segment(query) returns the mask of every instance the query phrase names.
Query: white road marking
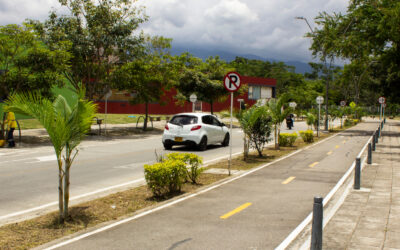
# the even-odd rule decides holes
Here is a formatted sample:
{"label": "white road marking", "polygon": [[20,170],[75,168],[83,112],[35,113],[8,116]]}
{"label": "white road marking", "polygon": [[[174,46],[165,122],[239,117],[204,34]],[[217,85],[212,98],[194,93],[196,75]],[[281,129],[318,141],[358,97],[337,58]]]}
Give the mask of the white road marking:
{"label": "white road marking", "polygon": [[42,161],[51,161],[55,160],[53,161],[57,160],[57,158],[55,154],[53,155],[43,156],[39,157],[35,157],[37,160]]}

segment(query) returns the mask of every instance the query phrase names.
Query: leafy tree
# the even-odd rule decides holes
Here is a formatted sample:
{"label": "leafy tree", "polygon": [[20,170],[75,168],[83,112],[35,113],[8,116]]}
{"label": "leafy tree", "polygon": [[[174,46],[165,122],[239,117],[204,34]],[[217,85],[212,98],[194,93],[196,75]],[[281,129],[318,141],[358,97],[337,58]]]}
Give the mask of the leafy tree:
{"label": "leafy tree", "polygon": [[42,95],[51,96],[51,90],[54,85],[60,86],[64,85],[62,71],[69,69],[67,63],[71,55],[65,50],[69,48],[69,43],[65,42],[58,42],[53,49],[49,49],[40,42],[36,34],[29,25],[20,26],[15,24],[8,24],[10,25],[0,26],[0,99],[6,99],[11,93],[29,89],[30,90],[36,90],[40,91]]}
{"label": "leafy tree", "polygon": [[[77,91],[78,97],[78,102],[71,106],[67,102],[65,98],[60,95],[53,102],[47,98],[41,96],[39,92],[30,92],[13,94],[6,102],[6,110],[22,114],[28,115],[36,119],[41,123],[48,133],[54,148],[57,159],[58,169],[58,178],[59,184],[58,188],[59,196],[59,221],[62,223],[68,219],[69,214],[68,210],[69,198],[70,176],[70,170],[78,152],[77,148],[89,130],[91,123],[96,111],[96,105],[84,99],[85,94],[83,88]],[[62,159],[64,159],[64,166],[62,160]]]}
{"label": "leafy tree", "polygon": [[114,68],[119,65],[135,58],[142,53],[142,49],[143,35],[133,35],[139,25],[148,19],[142,12],[141,8],[133,7],[136,1],[122,0],[58,0],[62,5],[67,7],[71,12],[67,15],[59,15],[54,11],[50,12],[49,19],[42,23],[35,21],[31,21],[39,32],[44,42],[51,48],[55,46],[61,41],[68,41],[72,42],[72,46],[70,50],[73,56],[71,60],[71,69],[64,71],[65,76],[76,89],[82,81],[86,89],[88,98],[92,100],[96,97],[100,99],[109,91],[110,86],[109,77]]}
{"label": "leafy tree", "polygon": [[[330,15],[326,13],[321,13],[316,19],[321,28],[317,33],[316,38],[320,41],[324,41],[324,46],[328,50],[332,51],[335,55],[350,61],[354,66],[358,68],[358,78],[364,78],[361,76],[372,60],[376,60],[380,70],[375,70],[374,77],[380,83],[378,88],[363,94],[372,94],[378,92],[382,93],[388,97],[388,102],[399,103],[400,89],[397,87],[400,80],[400,65],[399,54],[400,56],[399,42],[400,32],[398,28],[400,23],[398,16],[400,9],[400,2],[393,0],[381,1],[359,0],[350,1],[346,14],[336,13]],[[370,78],[366,77],[361,82]],[[323,30],[327,32],[319,32]]]}
{"label": "leafy tree", "polygon": [[[206,102],[210,104],[211,108],[211,113],[213,113],[213,105],[215,101],[222,100],[227,97],[227,92],[224,87],[223,82],[224,77],[226,73],[230,70],[227,66],[225,62],[218,57],[209,57],[205,63],[195,64],[191,64],[183,63],[187,65],[180,74],[179,83],[177,87],[179,92],[188,99],[189,96],[194,92],[197,96],[198,100]],[[186,58],[190,60],[190,57]]]}
{"label": "leafy tree", "polygon": [[272,121],[269,110],[264,106],[253,105],[252,107],[238,115],[240,125],[245,135],[244,138],[244,158],[246,159],[248,155],[248,148],[252,147],[256,149],[259,157],[263,157],[262,152],[265,144],[272,140],[269,138],[271,133],[272,127]]}
{"label": "leafy tree", "polygon": [[285,119],[288,114],[292,111],[289,107],[285,108],[285,107],[287,103],[286,101],[288,97],[287,95],[283,95],[278,99],[272,99],[266,104],[268,111],[268,112],[271,117],[271,121],[273,125],[274,129],[275,147],[277,149],[279,149],[279,142],[278,140],[280,132],[280,128],[282,123]]}
{"label": "leafy tree", "polygon": [[177,76],[175,72],[175,66],[169,51],[170,47],[171,39],[156,36],[154,37],[146,37],[146,44],[144,54],[139,58],[125,64],[113,72],[111,78],[114,86],[122,90],[127,90],[133,94],[131,102],[133,104],[145,103],[145,118],[143,130],[147,130],[148,112],[148,105],[152,102],[159,102],[163,94],[165,89],[169,89],[173,84]]}

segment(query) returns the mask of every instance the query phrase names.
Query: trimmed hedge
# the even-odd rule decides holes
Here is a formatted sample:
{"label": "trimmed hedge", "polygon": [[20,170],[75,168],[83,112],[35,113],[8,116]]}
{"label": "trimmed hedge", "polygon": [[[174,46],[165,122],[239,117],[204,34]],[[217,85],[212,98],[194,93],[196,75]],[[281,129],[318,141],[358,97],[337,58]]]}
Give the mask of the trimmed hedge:
{"label": "trimmed hedge", "polygon": [[313,131],[311,130],[307,130],[305,131],[299,131],[299,133],[304,142],[309,143],[313,142],[314,141],[313,137],[314,137]]}
{"label": "trimmed hedge", "polygon": [[280,133],[279,136],[279,146],[293,146],[294,143],[298,137],[297,133],[295,132],[291,133]]}
{"label": "trimmed hedge", "polygon": [[160,162],[150,165],[144,165],[145,179],[149,188],[153,192],[154,196],[161,197],[172,193],[181,191],[182,184],[188,181],[188,179],[195,183],[200,173],[204,171],[204,169],[200,167],[202,163],[202,158],[195,154],[185,153],[172,153],[165,156],[167,157]]}
{"label": "trimmed hedge", "polygon": [[181,190],[181,187],[185,180],[186,176],[186,167],[184,162],[177,160],[164,160],[164,161],[150,165],[144,165],[145,179],[148,186],[151,190],[155,196],[161,197],[169,193],[173,193]]}

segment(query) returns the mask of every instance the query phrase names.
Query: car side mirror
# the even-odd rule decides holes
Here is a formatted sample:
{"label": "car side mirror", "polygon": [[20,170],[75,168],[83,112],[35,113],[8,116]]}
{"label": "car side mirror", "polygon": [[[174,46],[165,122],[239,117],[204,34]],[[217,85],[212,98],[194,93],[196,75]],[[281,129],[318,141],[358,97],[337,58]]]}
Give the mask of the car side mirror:
{"label": "car side mirror", "polygon": [[221,127],[225,126],[227,126],[223,123],[220,124]]}

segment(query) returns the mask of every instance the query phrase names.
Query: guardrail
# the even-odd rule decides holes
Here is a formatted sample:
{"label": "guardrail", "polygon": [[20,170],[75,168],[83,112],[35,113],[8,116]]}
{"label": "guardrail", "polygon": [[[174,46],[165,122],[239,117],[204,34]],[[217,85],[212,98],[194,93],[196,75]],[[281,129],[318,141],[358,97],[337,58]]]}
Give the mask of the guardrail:
{"label": "guardrail", "polygon": [[[368,140],[348,170],[338,182],[332,190],[327,194],[325,198],[316,195],[313,200],[313,210],[288,236],[275,250],[281,250],[286,249],[299,234],[303,231],[306,226],[312,222],[311,235],[311,244],[309,249],[315,250],[322,249],[322,244],[323,228],[326,223],[323,222],[323,209],[337,191],[345,182],[353,171],[357,171],[360,173],[355,173],[355,178],[353,188],[360,188],[361,184],[361,172],[368,158],[371,158],[368,164],[372,164],[372,151],[375,151],[376,145],[379,141],[384,124],[387,120],[382,120],[373,134]],[[368,154],[363,159],[362,156],[368,147]],[[308,246],[308,241],[299,249],[306,249],[306,243]]]}
{"label": "guardrail", "polygon": [[[368,159],[367,163],[372,165],[372,146],[371,142],[378,143],[379,139],[381,136],[381,132],[384,126],[385,120],[380,122],[377,130],[373,134],[370,138],[357,156],[351,167],[345,176],[347,175],[346,180],[350,173],[354,170],[354,183],[353,187],[355,190],[359,190],[361,185],[361,170],[365,165],[366,159]],[[315,197],[314,200],[313,219],[312,224],[311,250],[322,250],[323,220],[323,207],[330,199],[333,195],[332,190],[328,195],[329,199],[322,201],[324,199],[321,197]],[[367,148],[368,146],[368,153],[361,162],[361,158]],[[322,206],[320,203],[322,202]]]}

